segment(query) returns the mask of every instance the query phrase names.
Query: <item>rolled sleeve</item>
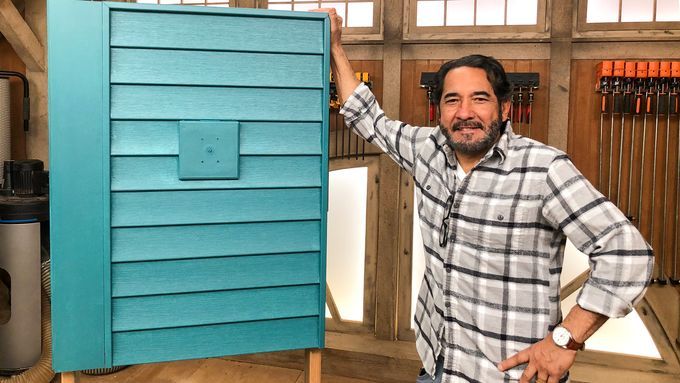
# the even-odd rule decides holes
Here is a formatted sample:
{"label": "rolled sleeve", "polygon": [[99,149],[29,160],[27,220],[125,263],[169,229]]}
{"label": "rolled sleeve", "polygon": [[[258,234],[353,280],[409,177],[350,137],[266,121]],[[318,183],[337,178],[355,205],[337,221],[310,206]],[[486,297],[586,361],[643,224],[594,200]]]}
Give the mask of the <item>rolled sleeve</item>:
{"label": "rolled sleeve", "polygon": [[587,310],[602,314],[609,317],[622,317],[629,313],[637,302],[643,297],[650,280],[653,267],[653,255],[652,250],[640,233],[617,207],[596,190],[571,162],[566,155],[562,154],[555,158],[548,168],[544,200],[543,215],[555,228],[561,230],[574,244],[578,250],[589,256],[590,275],[577,299],[578,305]]}

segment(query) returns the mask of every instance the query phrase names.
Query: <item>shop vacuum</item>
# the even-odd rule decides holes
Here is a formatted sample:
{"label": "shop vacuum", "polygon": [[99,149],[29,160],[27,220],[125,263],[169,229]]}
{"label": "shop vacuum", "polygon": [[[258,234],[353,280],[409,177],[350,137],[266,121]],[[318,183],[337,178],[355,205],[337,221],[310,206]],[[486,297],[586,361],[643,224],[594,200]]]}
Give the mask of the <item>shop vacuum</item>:
{"label": "shop vacuum", "polygon": [[49,256],[49,227],[48,172],[44,171],[43,161],[38,160],[4,161],[2,187],[0,191],[0,351],[0,375],[11,375],[19,373],[33,366],[41,356],[41,261],[45,261]]}

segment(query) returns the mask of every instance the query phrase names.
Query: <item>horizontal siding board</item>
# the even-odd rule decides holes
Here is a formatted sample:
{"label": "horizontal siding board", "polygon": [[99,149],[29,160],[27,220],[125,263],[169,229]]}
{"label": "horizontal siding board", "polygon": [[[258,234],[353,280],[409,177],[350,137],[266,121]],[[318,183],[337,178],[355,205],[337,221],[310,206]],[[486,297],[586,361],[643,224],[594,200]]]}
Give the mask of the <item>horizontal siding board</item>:
{"label": "horizontal siding board", "polygon": [[111,13],[111,46],[128,47],[222,50],[323,54],[323,20],[309,20],[288,18],[256,17],[249,17],[209,14],[130,12],[117,11]]}
{"label": "horizontal siding board", "polygon": [[[319,284],[279,287],[207,292],[140,297],[120,298],[113,299],[112,308],[113,317],[112,322],[114,332],[203,325],[319,315]],[[260,273],[266,273],[263,268]]]}
{"label": "horizontal siding board", "polygon": [[[306,155],[321,155],[321,123],[241,122],[240,127],[240,155],[287,155],[291,154]],[[178,155],[178,121],[111,121],[111,155]]]}
{"label": "horizontal siding board", "polygon": [[197,358],[201,358],[261,352],[320,347],[319,335],[319,316],[309,317],[203,326],[113,333],[113,365],[123,365]]}
{"label": "horizontal siding board", "polygon": [[277,221],[290,220],[313,220],[320,219],[320,210],[321,196],[319,187],[307,189],[266,189],[244,190],[223,190],[140,192],[113,192],[111,199],[111,218],[113,227],[168,225]]}
{"label": "horizontal siding board", "polygon": [[259,53],[173,50],[113,48],[111,52],[111,83],[181,85],[241,86],[262,87],[288,87],[323,88],[322,73],[322,55],[302,55]]}
{"label": "horizontal siding board", "polygon": [[274,121],[322,121],[321,103],[322,89],[280,89],[258,88],[220,87],[137,85],[112,85],[111,90],[111,119],[176,120],[206,120],[215,119],[249,121],[263,120]]}
{"label": "horizontal siding board", "polygon": [[286,252],[313,252],[320,251],[320,221],[299,221],[292,222],[241,223],[237,224],[177,226],[118,228],[112,230],[112,262],[119,262],[214,257],[255,254],[270,254]]}
{"label": "horizontal siding board", "polygon": [[113,297],[137,296],[206,291],[309,284],[320,282],[319,269],[321,255],[317,252],[245,256],[159,261],[114,263],[112,267],[112,291]]}
{"label": "horizontal siding board", "polygon": [[321,187],[321,156],[296,156],[274,157],[241,156],[239,162],[239,178],[232,180],[180,180],[178,173],[178,157],[171,157],[114,157],[111,161],[111,190],[116,191],[145,190],[174,190],[209,189],[266,188],[299,187]]}

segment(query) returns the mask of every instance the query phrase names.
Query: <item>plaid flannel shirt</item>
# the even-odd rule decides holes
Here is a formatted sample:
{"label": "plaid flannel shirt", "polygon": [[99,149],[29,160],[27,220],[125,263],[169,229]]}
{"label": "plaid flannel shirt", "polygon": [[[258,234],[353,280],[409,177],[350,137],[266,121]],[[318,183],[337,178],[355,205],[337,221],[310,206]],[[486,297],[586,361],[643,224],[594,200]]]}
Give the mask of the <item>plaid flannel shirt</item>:
{"label": "plaid flannel shirt", "polygon": [[[425,252],[425,272],[419,293],[415,316],[417,349],[427,373],[434,375],[437,357],[444,356],[443,382],[510,382],[519,380],[525,364],[502,373],[496,368],[497,363],[541,340],[562,320],[560,305],[560,276],[563,260],[563,247],[567,236],[578,249],[589,256],[591,273],[576,301],[582,308],[611,317],[621,317],[630,312],[643,295],[651,275],[653,264],[652,250],[636,229],[617,208],[593,187],[561,151],[513,133],[509,123],[499,141],[461,181],[455,180],[456,157],[439,128],[416,127],[386,118],[369,89],[361,83],[341,109],[347,124],[368,141],[380,147],[398,164],[413,176],[418,193],[418,209]],[[440,246],[440,230],[446,228],[447,244]],[[560,381],[568,381],[568,372]],[[450,216],[443,216],[450,207]]]}

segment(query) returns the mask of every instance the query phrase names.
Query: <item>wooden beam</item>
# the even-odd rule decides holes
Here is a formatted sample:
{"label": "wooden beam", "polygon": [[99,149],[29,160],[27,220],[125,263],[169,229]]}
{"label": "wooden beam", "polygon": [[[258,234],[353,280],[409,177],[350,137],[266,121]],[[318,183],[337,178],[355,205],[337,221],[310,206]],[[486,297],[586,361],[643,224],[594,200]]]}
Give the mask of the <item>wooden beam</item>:
{"label": "wooden beam", "polygon": [[75,372],[62,372],[60,375],[60,383],[76,383],[77,381]]}
{"label": "wooden beam", "polygon": [[342,321],[340,313],[338,308],[336,304],[329,286],[327,282],[326,285],[326,302],[329,310],[331,314],[332,320],[337,323],[339,323]]}
{"label": "wooden beam", "polygon": [[23,18],[14,5],[11,0],[0,0],[0,31],[12,46],[17,54],[31,71],[45,71],[45,49]]}
{"label": "wooden beam", "polygon": [[566,285],[561,288],[560,294],[561,300],[563,300],[579,289],[585,282],[588,278],[590,274],[590,268],[576,277]]}
{"label": "wooden beam", "polygon": [[305,383],[321,383],[321,349],[305,349]]}

